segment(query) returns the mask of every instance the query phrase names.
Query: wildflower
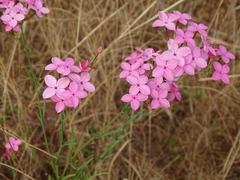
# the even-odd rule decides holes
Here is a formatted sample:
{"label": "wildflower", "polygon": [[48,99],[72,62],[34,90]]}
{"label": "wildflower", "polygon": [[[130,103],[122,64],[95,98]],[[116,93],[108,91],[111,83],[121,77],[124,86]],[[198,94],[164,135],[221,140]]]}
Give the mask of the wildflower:
{"label": "wildflower", "polygon": [[84,89],[89,92],[94,92],[95,90],[95,88],[93,84],[89,82],[90,78],[90,74],[87,72],[82,72],[80,75],[76,74],[70,74],[69,77],[71,80],[77,83],[80,90],[84,90]]}
{"label": "wildflower", "polygon": [[179,17],[173,14],[171,15],[167,15],[164,11],[160,11],[158,12],[159,20],[154,21],[152,25],[152,27],[163,27],[163,26],[170,30],[175,30],[175,24],[172,22],[174,21],[178,19],[179,19]]}
{"label": "wildflower", "polygon": [[205,30],[209,28],[203,24],[199,23],[201,24],[198,24],[194,22],[189,22],[190,25],[188,26],[187,31],[198,32],[199,32],[201,36],[206,37],[207,37],[207,32]]}
{"label": "wildflower", "polygon": [[78,84],[74,81],[70,83],[69,88],[70,89],[66,90],[59,95],[64,98],[64,99],[69,101],[70,103],[70,107],[74,107],[75,108],[77,107],[79,103],[79,99],[81,98],[85,98],[87,95],[87,93],[85,91],[81,90],[78,88]]}
{"label": "wildflower", "polygon": [[62,93],[69,84],[70,81],[69,78],[65,77],[61,78],[57,81],[55,77],[51,75],[46,75],[44,79],[46,84],[49,87],[47,88],[43,91],[43,95],[42,95],[44,99],[52,97],[56,94],[57,94],[57,95]]}
{"label": "wildflower", "polygon": [[135,95],[130,94],[126,94],[120,99],[124,102],[130,102],[130,104],[133,110],[137,110],[139,108],[140,104],[140,102],[146,101],[148,98],[148,96],[141,93],[139,93]]}
{"label": "wildflower", "polygon": [[235,59],[235,56],[231,53],[227,51],[225,46],[222,45],[221,44],[217,50],[217,54],[221,56],[222,60],[226,63],[229,63],[230,59]]}
{"label": "wildflower", "polygon": [[164,108],[168,108],[170,107],[170,103],[169,102],[166,98],[168,94],[168,91],[165,89],[157,91],[158,90],[153,89],[151,93],[151,95],[153,99],[151,103],[151,107],[152,109],[156,109],[161,106],[166,107]]}
{"label": "wildflower", "polygon": [[15,28],[13,27],[17,26],[18,22],[24,19],[24,15],[22,14],[17,13],[14,11],[10,11],[10,12],[9,14],[5,14],[1,16],[1,18],[5,23],[5,24],[10,26],[11,28]]}
{"label": "wildflower", "polygon": [[212,76],[212,80],[219,80],[221,79],[225,84],[229,84],[229,80],[230,81],[227,73],[231,70],[230,69],[228,65],[226,64],[223,65],[223,66],[218,62],[214,62],[213,64],[215,71]]}
{"label": "wildflower", "polygon": [[179,48],[177,44],[171,42],[174,40],[170,39],[168,43],[170,44],[169,47],[170,47],[169,50],[165,51],[159,56],[161,58],[159,59],[166,60],[173,60],[177,61],[179,66],[183,67],[185,63],[184,57],[191,53],[191,49],[188,47],[181,47]]}
{"label": "wildflower", "polygon": [[174,10],[173,13],[174,15],[178,16],[178,17],[177,21],[184,25],[186,25],[188,20],[192,19],[192,18],[189,14],[185,13],[181,13],[180,11]]}
{"label": "wildflower", "polygon": [[42,18],[42,14],[40,13],[47,14],[51,11],[47,8],[45,7],[43,7],[43,2],[39,0],[36,0],[34,4],[34,5],[29,4],[29,5],[31,9],[35,10],[36,13],[38,17]]}
{"label": "wildflower", "polygon": [[14,137],[10,137],[9,140],[9,141],[5,146],[5,147],[8,151],[8,149],[13,149],[14,151],[18,151],[19,147],[19,145],[23,142],[21,140],[13,138]]}
{"label": "wildflower", "polygon": [[88,66],[89,62],[87,59],[86,61],[82,63],[83,62],[79,62],[80,71],[88,71],[92,69]]}
{"label": "wildflower", "polygon": [[130,62],[130,64],[132,64],[136,62],[142,55],[143,54],[139,54],[135,52],[133,52],[130,56],[126,57],[125,60]]}
{"label": "wildflower", "polygon": [[132,86],[130,88],[130,94],[136,95],[136,94],[140,92],[145,95],[149,95],[150,93],[150,89],[146,84],[148,81],[148,77],[144,75],[142,75],[138,77],[133,76],[129,76],[128,75],[127,80]]}
{"label": "wildflower", "polygon": [[139,74],[137,70],[139,68],[140,64],[138,63],[131,64],[131,65],[126,62],[122,62],[124,63],[121,63],[121,66],[123,70],[120,74],[119,77],[121,78],[125,78],[130,75],[137,76],[135,77],[139,76]]}

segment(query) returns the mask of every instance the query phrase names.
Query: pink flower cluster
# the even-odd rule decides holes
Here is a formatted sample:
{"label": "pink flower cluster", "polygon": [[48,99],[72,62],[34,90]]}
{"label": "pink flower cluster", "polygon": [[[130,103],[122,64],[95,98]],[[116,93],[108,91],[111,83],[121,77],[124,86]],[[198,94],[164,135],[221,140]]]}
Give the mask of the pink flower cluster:
{"label": "pink flower cluster", "polygon": [[[177,83],[176,83],[183,74],[194,75],[196,71],[200,71],[208,66],[208,71],[213,66],[215,70],[212,76],[212,80],[222,80],[225,84],[229,83],[228,73],[230,69],[228,65],[231,59],[235,59],[234,55],[226,50],[226,49],[222,44],[217,48],[213,47],[214,42],[207,39],[207,31],[208,27],[203,24],[198,24],[190,20],[193,18],[188,14],[174,10],[173,13],[166,13],[162,11],[158,12],[159,19],[153,22],[152,27],[165,27],[168,40],[168,50],[158,50],[156,51],[152,48],[143,49],[136,47],[137,52],[134,52],[124,60],[128,61],[121,63],[122,71],[119,76],[121,78],[125,78],[131,85],[129,93],[124,95],[121,99],[124,102],[130,102],[132,109],[136,110],[140,107],[140,103],[150,99],[151,102],[148,108],[155,109],[161,106],[166,108],[170,108],[170,101],[176,99],[180,101],[181,97]],[[202,45],[201,47],[196,44],[196,35],[199,35]],[[173,38],[169,38],[169,31],[173,31]]]}
{"label": "pink flower cluster", "polygon": [[2,22],[6,25],[5,28],[5,29],[7,32],[13,30],[19,32],[20,30],[19,23],[28,17],[32,16],[34,14],[29,15],[30,10],[34,11],[41,19],[42,17],[42,12],[43,14],[47,14],[51,11],[48,8],[44,7],[43,6],[44,1],[42,0],[21,0],[17,4],[15,0],[0,0],[0,8],[6,9],[1,17]]}
{"label": "pink flower cluster", "polygon": [[83,63],[79,62],[79,66],[74,65],[74,59],[68,57],[64,61],[57,57],[54,57],[51,59],[52,63],[46,66],[44,70],[51,70],[49,71],[56,70],[58,74],[59,72],[60,78],[58,79],[51,75],[46,75],[44,79],[46,84],[48,87],[44,90],[42,95],[44,99],[51,98],[55,103],[56,101],[55,109],[58,114],[60,112],[66,107],[64,106],[76,108],[79,103],[79,99],[85,98],[87,95],[86,91],[89,92],[94,92],[95,88],[93,84],[89,82],[90,78],[90,74],[87,72],[92,69],[88,65],[88,59]]}
{"label": "pink flower cluster", "polygon": [[19,146],[22,142],[21,140],[16,139],[12,137],[10,137],[8,141],[8,144],[7,142],[5,146],[6,150],[6,151],[4,155],[7,157],[9,157],[11,154],[10,149],[11,149],[16,152],[17,150],[18,152]]}

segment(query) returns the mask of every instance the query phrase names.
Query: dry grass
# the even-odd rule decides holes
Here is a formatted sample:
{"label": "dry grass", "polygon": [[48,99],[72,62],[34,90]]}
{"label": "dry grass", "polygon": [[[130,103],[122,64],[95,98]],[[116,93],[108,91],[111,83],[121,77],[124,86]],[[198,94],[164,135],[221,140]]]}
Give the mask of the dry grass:
{"label": "dry grass", "polygon": [[[110,173],[97,179],[107,180],[121,180],[125,178],[131,180],[149,180],[218,179],[236,180],[240,178],[240,140],[240,85],[239,80],[240,70],[240,2],[236,0],[189,0],[181,2],[175,9],[188,12],[193,16],[193,20],[210,26],[209,35],[218,44],[224,44],[230,51],[236,55],[236,60],[231,63],[231,83],[227,86],[220,82],[212,82],[203,75],[196,77],[184,77],[180,83],[184,100],[180,102],[173,102],[170,109],[159,109],[153,112],[155,117],[140,117],[128,128],[129,136],[116,148],[111,157],[98,165],[95,172],[106,172]],[[69,137],[72,127],[76,134],[79,146],[92,136],[86,133],[86,125],[91,124],[96,131],[102,127],[121,110],[123,104],[120,100],[121,96],[128,90],[128,84],[118,78],[120,63],[133,51],[136,46],[141,47],[166,48],[166,39],[163,33],[155,28],[151,28],[151,19],[155,17],[158,11],[168,8],[176,0],[163,0],[159,1],[151,0],[127,1],[129,0],[70,1],[46,1],[46,5],[52,12],[41,19],[35,17],[26,22],[24,27],[31,58],[34,65],[34,71],[38,77],[44,66],[50,62],[51,57],[56,56],[64,58],[70,56],[77,60],[93,59],[97,51],[98,46],[104,45],[104,50],[98,58],[98,68],[92,72],[92,82],[96,87],[96,92],[89,95],[67,121],[65,125],[65,136]],[[37,110],[36,95],[27,77],[23,67],[28,65],[24,51],[20,44],[15,41],[11,33],[5,33],[2,24],[0,30],[0,90],[2,97],[0,104],[1,110],[0,115],[2,126],[6,127],[8,133],[19,137],[25,141],[21,148],[21,154],[19,160],[21,167],[15,166],[19,170],[36,179],[47,179],[47,175],[52,173],[45,154],[35,148],[46,150],[40,124],[35,114]],[[57,150],[59,139],[58,131],[59,127],[58,115],[54,112],[54,104],[48,101],[47,105],[45,125],[51,150],[53,153]],[[89,148],[97,154],[102,153],[113,139],[109,138],[101,138],[93,143]],[[13,166],[3,155],[0,159],[0,179],[9,179],[11,172],[7,165]],[[4,153],[5,134],[1,131],[0,137],[2,142],[0,148],[0,153]],[[127,118],[121,117],[110,129],[120,127]],[[84,153],[80,153],[78,157],[81,164],[90,157]],[[20,172],[16,179],[26,179]],[[67,159],[66,154],[62,153],[62,159]],[[38,91],[43,92],[43,83]],[[64,160],[60,167],[65,165]]]}

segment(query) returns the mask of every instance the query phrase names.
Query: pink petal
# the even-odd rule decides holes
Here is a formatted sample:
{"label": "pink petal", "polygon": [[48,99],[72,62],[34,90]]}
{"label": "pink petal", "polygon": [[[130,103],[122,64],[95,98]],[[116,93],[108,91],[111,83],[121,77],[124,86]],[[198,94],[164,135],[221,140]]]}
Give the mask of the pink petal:
{"label": "pink petal", "polygon": [[69,78],[65,77],[61,78],[57,81],[57,83],[58,88],[64,89],[65,88],[69,85],[70,81]]}
{"label": "pink petal", "polygon": [[217,71],[215,71],[212,76],[212,80],[220,80],[221,78],[221,76],[219,72]]}
{"label": "pink petal", "polygon": [[151,96],[155,99],[159,98],[158,97],[158,91],[154,89],[151,91]]}
{"label": "pink petal", "polygon": [[69,90],[74,93],[78,91],[78,84],[77,83],[73,81],[74,82],[71,82],[69,86]]}
{"label": "pink petal", "polygon": [[24,15],[22,14],[17,14],[14,18],[19,21],[20,21],[24,19]]}
{"label": "pink petal", "polygon": [[63,110],[65,106],[63,102],[62,101],[58,101],[60,102],[56,103],[55,108],[56,112],[59,113]]}
{"label": "pink petal", "polygon": [[156,108],[160,107],[160,104],[158,100],[154,99],[153,99],[151,103],[151,107],[154,109],[158,109]]}
{"label": "pink petal", "polygon": [[194,62],[195,62],[198,67],[202,68],[206,68],[207,66],[207,61],[205,59],[201,58],[196,58]]}
{"label": "pink petal", "polygon": [[222,65],[218,62],[214,62],[213,65],[215,70],[217,71],[221,71],[222,69]]}
{"label": "pink petal", "polygon": [[129,92],[131,95],[137,95],[135,94],[139,93],[139,88],[135,85],[134,85],[130,87]]}
{"label": "pink petal", "polygon": [[17,139],[15,142],[16,145],[19,145],[23,142],[21,140]]}
{"label": "pink petal", "polygon": [[87,93],[84,91],[80,90],[76,92],[75,95],[77,97],[81,99],[87,97]]}
{"label": "pink petal", "polygon": [[76,108],[77,107],[79,103],[79,99],[76,97],[72,97],[71,99],[73,107]]}
{"label": "pink petal", "polygon": [[164,71],[162,67],[158,67],[158,66],[153,70],[152,75],[154,77],[159,77],[163,76]]}
{"label": "pink petal", "polygon": [[44,99],[46,99],[54,96],[56,93],[55,89],[51,88],[47,88],[43,91],[43,95],[42,95]]}
{"label": "pink petal", "polygon": [[44,79],[47,86],[51,87],[55,87],[57,83],[56,78],[54,76],[50,75],[46,75]]}
{"label": "pink petal", "polygon": [[70,66],[74,65],[74,60],[71,58],[66,58],[65,63],[65,64]]}
{"label": "pink petal", "polygon": [[221,54],[225,54],[227,51],[226,47],[222,45],[220,45],[219,48]]}
{"label": "pink petal", "polygon": [[139,108],[140,104],[140,102],[138,100],[134,99],[130,102],[130,103],[133,110],[137,110]]}
{"label": "pink petal", "polygon": [[8,142],[5,146],[6,149],[10,149],[11,147],[11,146]]}
{"label": "pink petal", "polygon": [[129,74],[129,72],[127,71],[122,71],[119,76],[119,78],[126,78]]}
{"label": "pink petal", "polygon": [[9,21],[12,19],[10,15],[2,15],[1,18],[1,20],[8,22]]}
{"label": "pink petal", "polygon": [[221,77],[222,81],[226,84],[229,84],[230,81],[228,75],[226,74],[222,74]]}
{"label": "pink petal", "polygon": [[122,62],[121,65],[122,69],[125,70],[129,70],[130,68],[130,64],[126,63],[127,62]]}
{"label": "pink petal", "polygon": [[160,90],[158,94],[158,97],[162,98],[166,98],[168,94],[168,90],[164,89],[166,90]]}
{"label": "pink petal", "polygon": [[94,92],[95,91],[95,87],[92,83],[88,82],[85,82],[84,85],[84,89],[88,91],[89,92]]}
{"label": "pink petal", "polygon": [[127,79],[128,82],[132,85],[134,85],[138,83],[138,79],[136,77],[132,76],[128,76]]}
{"label": "pink petal", "polygon": [[58,65],[64,65],[65,64],[64,61],[63,62],[60,58],[56,57],[53,57],[51,60],[53,64]]}
{"label": "pink petal", "polygon": [[121,100],[124,102],[128,102],[132,101],[133,97],[129,94],[124,94],[126,95],[122,96]]}
{"label": "pink petal", "polygon": [[173,71],[171,70],[165,69],[164,74],[164,76],[167,80],[172,81],[173,81],[174,77]]}
{"label": "pink petal", "polygon": [[15,27],[17,24],[18,23],[17,20],[13,19],[9,21],[9,25],[12,27]]}
{"label": "pink petal", "polygon": [[191,53],[191,49],[188,47],[180,47],[177,52],[178,55],[181,56],[186,56]]}
{"label": "pink petal", "polygon": [[169,101],[165,99],[161,99],[160,102],[163,107],[168,108],[170,107],[170,105]]}
{"label": "pink petal", "polygon": [[235,57],[232,53],[228,52],[224,55],[230,59],[235,59]]}
{"label": "pink petal", "polygon": [[150,93],[150,88],[146,85],[141,85],[140,88],[140,92],[145,95],[149,95]]}
{"label": "pink petal", "polygon": [[54,64],[50,64],[46,66],[45,69],[46,70],[53,70],[57,69],[57,66]]}
{"label": "pink petal", "polygon": [[47,14],[51,11],[47,8],[43,7],[40,9],[40,12],[45,13],[43,14]]}
{"label": "pink petal", "polygon": [[222,73],[226,73],[224,74],[229,73],[230,69],[230,67],[226,64],[225,63],[222,67]]}
{"label": "pink petal", "polygon": [[[159,59],[164,60],[172,60],[173,58],[173,53],[172,52],[168,50],[169,51],[164,51],[159,57]],[[158,62],[157,63],[158,65]]]}
{"label": "pink petal", "polygon": [[146,101],[148,98],[148,96],[140,93],[136,95],[136,99],[141,102]]}
{"label": "pink petal", "polygon": [[79,75],[77,74],[71,73],[73,74],[69,74],[69,78],[73,81],[77,83],[80,83],[81,80]]}
{"label": "pink petal", "polygon": [[12,148],[14,151],[18,151],[19,147],[17,145],[13,145]]}
{"label": "pink petal", "polygon": [[159,20],[160,19],[167,20],[168,18],[167,14],[163,11],[158,11]]}
{"label": "pink petal", "polygon": [[165,25],[163,21],[161,20],[157,20],[153,22],[152,27],[161,27]]}

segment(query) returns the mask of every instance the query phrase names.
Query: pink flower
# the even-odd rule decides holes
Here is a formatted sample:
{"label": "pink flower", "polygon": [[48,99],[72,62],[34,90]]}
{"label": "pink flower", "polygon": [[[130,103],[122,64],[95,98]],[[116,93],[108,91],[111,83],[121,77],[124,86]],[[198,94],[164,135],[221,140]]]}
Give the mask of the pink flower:
{"label": "pink flower", "polygon": [[189,14],[185,13],[181,13],[180,11],[175,10],[174,9],[173,14],[179,17],[178,20],[181,24],[186,25],[187,24],[187,20],[193,19],[192,18]]}
{"label": "pink flower", "polygon": [[80,68],[74,65],[74,60],[71,58],[66,58],[64,67],[64,71],[63,69],[64,72],[62,72],[63,75],[67,75],[70,74],[71,71],[78,73],[81,71]]}
{"label": "pink flower", "polygon": [[4,154],[4,156],[9,157],[10,157],[11,153],[8,149],[7,149]]}
{"label": "pink flower", "polygon": [[8,14],[4,14],[6,15],[1,16],[1,18],[4,22],[6,24],[13,28],[16,26],[17,26],[18,22],[24,19],[24,15],[23,14],[19,14],[14,11],[10,11],[10,13]]}
{"label": "pink flower", "polygon": [[67,90],[61,93],[60,96],[64,98],[65,100],[68,99],[71,103],[70,107],[74,107],[75,108],[77,107],[79,103],[79,99],[81,98],[85,98],[87,95],[87,93],[85,91],[81,90],[78,88],[78,84],[77,83],[73,81],[74,82],[71,82],[69,86],[69,90]]}
{"label": "pink flower", "polygon": [[88,71],[92,69],[88,66],[89,62],[87,59],[85,62],[79,62],[79,66],[81,71]]}
{"label": "pink flower", "polygon": [[230,59],[235,59],[235,56],[231,53],[227,51],[225,46],[222,45],[221,44],[217,50],[217,54],[221,56],[222,60],[226,63],[229,63]]}
{"label": "pink flower", "polygon": [[121,68],[122,66],[123,71],[120,73],[119,78],[125,78],[130,75],[132,75],[138,77],[139,75],[138,71],[136,70],[138,69],[140,65],[139,63],[135,63],[131,64],[131,65],[126,62],[122,62],[124,63],[121,63]]}
{"label": "pink flower", "polygon": [[64,71],[65,62],[61,60],[61,59],[57,57],[53,57],[52,60],[51,58],[52,64],[47,65],[45,68],[45,70],[57,70],[58,73],[62,74]]}
{"label": "pink flower", "polygon": [[36,11],[37,16],[41,18],[42,18],[42,14],[40,13],[47,14],[51,11],[47,8],[43,7],[43,2],[39,0],[36,0],[34,4],[34,5],[29,4],[30,8]]}
{"label": "pink flower", "polygon": [[215,58],[216,54],[216,50],[212,47],[212,44],[214,44],[214,41],[208,40],[202,36],[201,37],[202,41],[204,45],[203,48],[204,52],[205,52],[210,56],[208,57]]}
{"label": "pink flower", "polygon": [[15,7],[18,13],[19,12],[21,14],[26,15],[28,11],[28,9],[24,7],[22,3],[17,3],[15,6]]}
{"label": "pink flower", "polygon": [[191,60],[191,63],[194,68],[198,67],[202,68],[206,68],[207,67],[207,63],[206,59],[204,59],[201,53],[201,49],[197,46],[193,46],[192,49],[192,53],[191,53],[187,56],[185,58],[187,61],[187,58],[189,63]]}
{"label": "pink flower", "polygon": [[70,73],[69,78],[78,84],[80,90],[84,90],[84,89],[89,92],[94,92],[95,90],[95,88],[93,84],[89,82],[90,78],[90,74],[87,72],[82,72],[80,75],[76,74],[71,74]]}
{"label": "pink flower", "polygon": [[163,82],[163,78],[161,75],[160,77],[156,77],[151,79],[150,78],[147,84],[151,90],[154,89],[158,91],[162,89],[167,89],[168,91],[169,87],[169,84],[165,82]]}
{"label": "pink flower", "polygon": [[151,95],[153,99],[151,103],[151,107],[152,109],[156,109],[161,106],[166,107],[164,108],[168,108],[170,107],[170,103],[169,102],[166,98],[168,94],[168,91],[165,89],[157,91],[158,90],[153,89],[151,93]]}
{"label": "pink flower", "polygon": [[69,78],[65,77],[61,78],[57,81],[55,77],[51,75],[46,75],[44,79],[46,84],[49,87],[47,88],[43,91],[43,95],[42,95],[44,99],[53,97],[56,94],[57,95],[62,93],[69,84],[70,81]]}
{"label": "pink flower", "polygon": [[174,77],[174,70],[177,66],[177,61],[171,60],[167,61],[159,59],[162,57],[158,56],[157,56],[156,60],[157,64],[156,68],[153,70],[152,75],[154,77],[159,77],[164,76],[167,80],[172,81],[173,81]]}
{"label": "pink flower", "polygon": [[140,104],[140,102],[146,101],[148,98],[148,96],[140,93],[135,95],[130,94],[126,94],[120,99],[124,102],[130,102],[130,104],[133,110],[137,110],[139,108]]}
{"label": "pink flower", "polygon": [[140,49],[142,48],[136,47],[135,49],[139,51],[139,53],[140,51],[142,56],[140,57],[145,61],[149,60],[149,59],[153,58],[154,50],[152,48],[148,48],[144,50]]}
{"label": "pink flower", "polygon": [[183,67],[185,63],[184,57],[185,57],[191,53],[191,49],[188,47],[182,47],[178,48],[178,45],[174,43],[171,42],[174,40],[170,39],[168,43],[171,45],[168,45],[169,49],[169,50],[163,52],[159,57],[160,59],[165,60],[173,60],[177,61],[179,66]]}
{"label": "pink flower", "polygon": [[189,43],[194,46],[195,45],[195,41],[193,39],[194,34],[192,32],[188,31],[185,32],[181,29],[176,29],[175,32],[177,35],[174,40],[174,43],[179,44],[181,44],[185,42]]}
{"label": "pink flower", "polygon": [[130,64],[132,64],[136,62],[142,55],[143,54],[139,54],[135,52],[133,52],[130,56],[126,57],[125,60],[130,62]]}
{"label": "pink flower", "polygon": [[221,79],[225,84],[229,84],[230,81],[227,73],[231,70],[230,69],[228,65],[226,64],[223,65],[223,66],[218,62],[214,62],[213,64],[214,68],[216,71],[214,72],[212,76],[212,80],[219,80]]}
{"label": "pink flower", "polygon": [[187,31],[198,32],[199,32],[201,36],[206,37],[207,37],[207,32],[205,31],[208,27],[203,24],[198,24],[194,22],[189,22],[190,25],[188,26]]}
{"label": "pink flower", "polygon": [[130,94],[135,95],[139,93],[139,92],[145,95],[149,95],[150,93],[150,89],[146,84],[148,81],[148,77],[144,75],[142,75],[138,77],[133,76],[129,76],[128,75],[127,80],[132,86],[130,88]]}
{"label": "pink flower", "polygon": [[173,14],[171,15],[167,15],[164,11],[160,11],[158,12],[159,20],[154,21],[152,25],[152,27],[163,27],[163,26],[170,30],[175,30],[175,24],[172,22],[174,21],[178,19],[179,19],[179,17]]}
{"label": "pink flower", "polygon": [[5,146],[6,149],[13,149],[14,151],[18,151],[19,147],[18,146],[23,142],[20,140],[16,139],[12,137],[11,138],[10,136],[9,141]]}
{"label": "pink flower", "polygon": [[169,102],[170,101],[173,101],[175,98],[179,101],[181,101],[181,97],[182,99],[180,92],[179,93],[179,88],[176,83],[172,83],[171,85],[170,83],[170,88],[171,92],[168,97]]}
{"label": "pink flower", "polygon": [[56,102],[55,109],[57,113],[59,113],[64,109],[66,104],[65,105],[66,101],[65,100],[59,97],[61,95],[57,96],[58,95],[54,95],[54,96],[50,98],[55,102]]}

